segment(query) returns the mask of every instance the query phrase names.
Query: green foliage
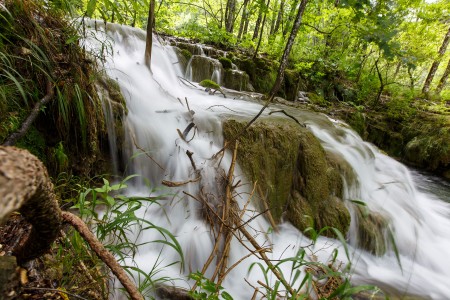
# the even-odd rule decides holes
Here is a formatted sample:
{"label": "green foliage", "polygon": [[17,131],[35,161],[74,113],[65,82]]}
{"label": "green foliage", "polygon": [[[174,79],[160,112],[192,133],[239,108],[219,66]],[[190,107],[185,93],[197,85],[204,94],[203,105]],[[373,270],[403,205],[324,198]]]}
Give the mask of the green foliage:
{"label": "green foliage", "polygon": [[199,85],[203,87],[212,89],[216,90],[220,90],[221,89],[219,85],[215,82],[213,80],[205,79],[200,82]]}
{"label": "green foliage", "polygon": [[[277,270],[281,270],[280,266],[286,264],[290,265],[289,273],[281,274],[288,282],[291,287],[296,286],[298,291],[305,291],[305,293],[294,295],[287,299],[310,299],[309,291],[314,290],[319,293],[320,299],[335,299],[336,296],[339,299],[352,299],[352,296],[363,291],[380,291],[377,287],[368,285],[352,286],[350,282],[351,259],[348,247],[344,236],[338,229],[330,227],[325,227],[316,232],[313,223],[307,230],[312,238],[312,243],[315,244],[318,238],[327,230],[331,230],[343,246],[346,255],[349,262],[343,271],[334,266],[339,249],[334,249],[332,261],[327,265],[320,262],[311,261],[308,257],[307,252],[307,248],[300,248],[297,252],[295,256],[280,260],[275,266]],[[249,274],[256,265],[264,276],[265,281],[264,286],[267,299],[279,299],[280,289],[281,282],[277,280],[271,284],[270,269],[258,261],[249,267]],[[321,291],[319,287],[314,284],[318,281],[326,280],[334,278],[342,283],[332,291],[327,290]]]}
{"label": "green foliage", "polygon": [[322,95],[315,93],[308,93],[308,98],[310,99],[311,103],[324,107],[327,107],[331,105],[328,101],[326,101],[324,97]]}
{"label": "green foliage", "polygon": [[69,162],[69,159],[64,148],[63,143],[61,140],[57,145],[54,151],[54,157],[56,162],[58,166],[59,173],[60,173],[67,170]]}
{"label": "green foliage", "polygon": [[46,152],[46,142],[44,137],[41,132],[40,132],[35,128],[37,127],[32,126],[29,130],[25,136],[18,141],[16,146],[22,148],[28,149],[29,151],[35,155],[45,163],[47,161]]}
{"label": "green foliage", "polygon": [[218,286],[213,282],[207,278],[200,272],[191,273],[189,276],[190,279],[194,280],[197,287],[194,291],[189,291],[189,295],[194,299],[203,300],[217,300],[221,299],[226,300],[232,300],[231,295],[224,291],[222,286]]}
{"label": "green foliage", "polygon": [[226,57],[219,57],[219,61],[222,65],[224,69],[231,69],[232,67],[232,63],[231,59],[230,59]]}
{"label": "green foliage", "polygon": [[137,252],[139,245],[129,238],[130,235],[140,233],[147,230],[155,230],[162,236],[161,240],[150,241],[147,243],[155,243],[172,248],[179,254],[180,261],[176,262],[172,262],[167,265],[161,265],[162,261],[157,260],[150,273],[146,273],[134,265],[123,266],[128,272],[137,274],[137,280],[140,291],[144,294],[148,293],[154,288],[156,283],[160,283],[169,280],[167,277],[156,277],[160,269],[179,262],[183,268],[184,263],[184,259],[181,247],[175,237],[167,230],[154,224],[148,220],[137,216],[137,211],[144,207],[151,205],[158,205],[159,197],[142,197],[126,196],[121,192],[125,192],[128,186],[127,182],[136,175],[132,175],[127,177],[120,182],[112,185],[106,178],[103,178],[103,185],[96,188],[80,188],[80,192],[78,198],[71,209],[77,209],[81,218],[89,224],[95,224],[95,232],[97,237],[105,246],[110,251],[122,262],[129,259],[132,261]]}
{"label": "green foliage", "polygon": [[387,117],[392,120],[396,121],[400,121],[405,120],[409,118],[414,114],[415,110],[411,105],[411,100],[407,98],[400,97],[396,97],[391,99],[390,99],[387,104]]}
{"label": "green foliage", "polygon": [[181,49],[181,53],[186,59],[188,61],[191,59],[192,55],[192,54],[189,50],[185,49]]}

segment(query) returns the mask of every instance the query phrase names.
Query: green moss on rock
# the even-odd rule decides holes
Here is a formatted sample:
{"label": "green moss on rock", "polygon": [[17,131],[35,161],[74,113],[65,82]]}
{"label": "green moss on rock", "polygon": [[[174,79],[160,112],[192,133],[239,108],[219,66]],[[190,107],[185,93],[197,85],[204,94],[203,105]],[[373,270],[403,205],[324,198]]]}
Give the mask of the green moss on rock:
{"label": "green moss on rock", "polygon": [[388,222],[381,214],[373,212],[368,211],[367,207],[356,206],[355,210],[357,222],[358,234],[357,240],[358,246],[376,255],[383,255],[386,251],[386,245],[384,236],[387,229]]}
{"label": "green moss on rock", "polygon": [[[341,199],[342,193],[342,181],[337,166],[339,162],[330,163],[320,143],[309,130],[282,118],[255,122],[239,139],[238,161],[248,178],[259,183],[258,194],[268,202],[274,219],[279,222],[284,212],[291,223],[302,231],[309,227],[312,219],[316,229],[318,230],[325,226],[335,227],[344,233],[348,230],[350,222],[350,215]],[[247,123],[228,119],[223,125],[225,139],[230,139],[240,132]]]}
{"label": "green moss on rock", "polygon": [[218,59],[219,61],[222,65],[225,70],[233,68],[232,67],[232,62],[230,58],[224,57],[219,57]]}
{"label": "green moss on rock", "polygon": [[220,86],[214,81],[209,79],[204,79],[198,84],[201,86],[207,88],[215,89],[216,90],[220,90]]}

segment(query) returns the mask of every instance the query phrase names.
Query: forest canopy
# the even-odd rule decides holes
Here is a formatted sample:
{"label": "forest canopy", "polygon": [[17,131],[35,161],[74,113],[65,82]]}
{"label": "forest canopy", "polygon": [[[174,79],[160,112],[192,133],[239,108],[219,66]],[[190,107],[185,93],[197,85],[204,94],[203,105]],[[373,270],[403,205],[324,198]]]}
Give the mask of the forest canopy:
{"label": "forest canopy", "polygon": [[[450,52],[446,50],[450,34],[450,0],[428,1],[419,0],[379,1],[334,0],[330,1],[308,1],[302,24],[291,55],[289,68],[299,72],[313,82],[318,82],[329,76],[350,80],[354,88],[359,91],[357,102],[364,102],[373,91],[375,99],[379,101],[382,93],[400,93],[408,98],[423,92],[424,96],[439,95],[448,100],[450,93],[446,85],[450,67]],[[281,56],[299,6],[300,0],[156,0],[154,32],[186,37],[227,48],[237,47],[266,54],[275,60]],[[144,28],[147,23],[150,1],[142,0],[60,0],[51,2],[55,5],[63,6],[73,16],[84,16]]]}

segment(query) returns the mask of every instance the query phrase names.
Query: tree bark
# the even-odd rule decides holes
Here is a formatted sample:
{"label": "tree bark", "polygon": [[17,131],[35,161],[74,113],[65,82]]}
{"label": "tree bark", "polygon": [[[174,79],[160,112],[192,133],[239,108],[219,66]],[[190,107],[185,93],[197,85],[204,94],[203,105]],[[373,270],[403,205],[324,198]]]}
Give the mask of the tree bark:
{"label": "tree bark", "polygon": [[259,33],[260,23],[261,25],[262,14],[263,8],[261,7],[260,6],[257,20],[255,24],[255,27],[253,35],[252,40],[254,40],[258,37]]}
{"label": "tree bark", "polygon": [[439,94],[441,93],[445,85],[450,74],[450,58],[449,60],[446,69],[443,74],[436,89],[436,93]]}
{"label": "tree bark", "polygon": [[[255,52],[253,56],[253,59],[255,59],[259,50],[260,45],[262,40],[262,36],[264,31],[265,22],[266,22],[267,13],[264,13],[264,15],[260,31],[259,36],[257,47],[256,46]],[[267,2],[267,6],[268,8],[270,4],[270,0],[268,0]]]}
{"label": "tree bark", "polygon": [[275,26],[273,34],[276,34],[278,31],[280,27],[282,19],[283,11],[284,13],[285,0],[282,0],[280,5],[280,9],[279,9]]}
{"label": "tree bark", "polygon": [[239,29],[238,35],[237,39],[240,40],[242,39],[243,32],[244,28],[244,24],[245,24],[248,18],[248,14],[247,7],[249,0],[244,0],[243,7]]}
{"label": "tree bark", "polygon": [[55,195],[53,192],[53,185],[50,180],[46,169],[40,160],[26,150],[21,149],[14,147],[8,147],[0,146],[0,223],[6,220],[10,213],[18,209],[28,222],[32,224],[32,230],[28,238],[23,242],[14,251],[18,264],[21,265],[28,261],[40,256],[48,250],[53,242],[57,237],[59,233],[62,220],[61,212]]}
{"label": "tree bark", "polygon": [[299,0],[294,0],[293,6],[291,8],[286,24],[283,30],[283,36],[286,36],[293,21],[294,20],[296,8],[298,4]]}
{"label": "tree bark", "polygon": [[422,93],[426,94],[429,92],[430,86],[434,78],[436,72],[439,66],[441,60],[446,51],[448,45],[450,40],[450,26],[444,38],[443,42],[438,52],[438,57],[433,63],[426,79],[422,90]]}
{"label": "tree bark", "polygon": [[152,45],[152,34],[154,25],[155,15],[154,17],[155,4],[155,0],[150,0],[148,17],[147,22],[146,33],[147,31],[146,42],[145,55],[144,57],[145,61],[145,65],[147,65],[151,71],[151,65]]}
{"label": "tree bark", "polygon": [[236,8],[236,0],[228,0],[227,3],[226,14],[225,19],[226,17],[225,24],[226,32],[233,33],[235,18],[234,19]]}
{"label": "tree bark", "polygon": [[295,22],[288,40],[281,60],[280,65],[275,83],[272,89],[270,94],[274,96],[280,88],[284,78],[284,72],[286,68],[288,62],[288,58],[295,40],[297,34],[301,24],[303,14],[306,8],[308,0],[302,0],[299,7],[295,21]]}

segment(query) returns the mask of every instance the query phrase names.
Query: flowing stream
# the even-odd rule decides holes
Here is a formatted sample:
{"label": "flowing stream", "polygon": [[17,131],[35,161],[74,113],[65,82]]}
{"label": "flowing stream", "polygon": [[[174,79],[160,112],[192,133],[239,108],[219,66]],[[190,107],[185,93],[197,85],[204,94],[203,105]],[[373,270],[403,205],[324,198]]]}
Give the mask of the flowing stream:
{"label": "flowing stream", "polygon": [[[112,45],[112,57],[106,63],[107,73],[118,82],[127,101],[125,161],[130,174],[139,174],[150,182],[152,187],[160,186],[162,180],[183,181],[196,177],[186,150],[192,151],[195,164],[201,171],[203,183],[212,194],[216,192],[215,176],[219,162],[210,159],[223,145],[221,116],[228,114],[251,119],[262,107],[249,96],[240,95],[237,99],[225,98],[221,95],[210,95],[200,88],[180,79],[184,75],[179,66],[177,57],[171,47],[162,45],[154,36],[152,63],[153,75],[144,64],[145,33],[138,29],[108,24],[107,34]],[[448,255],[450,247],[450,208],[448,192],[438,194],[426,188],[429,184],[426,177],[413,176],[406,167],[378,151],[374,146],[365,142],[344,124],[315,113],[284,108],[306,125],[322,143],[324,148],[339,155],[350,164],[356,175],[356,180],[345,185],[345,199],[356,199],[365,203],[368,209],[384,216],[388,221],[400,260],[401,268],[392,245],[384,256],[378,257],[354,247],[357,227],[353,218],[348,238],[351,263],[350,277],[353,284],[373,284],[394,295],[415,295],[425,299],[447,299],[450,294],[450,259]],[[198,184],[188,184],[178,188],[170,188],[152,192],[166,195],[160,206],[153,205],[140,212],[153,223],[167,229],[175,235],[182,248],[185,260],[185,268],[173,263],[179,261],[179,255],[169,247],[149,241],[161,240],[161,234],[151,230],[135,234],[136,243],[142,244],[132,263],[158,278],[173,277],[175,285],[190,288],[193,283],[186,275],[201,269],[213,249],[214,241],[210,227],[200,216],[201,205],[182,191],[197,195]],[[269,257],[276,260],[295,256],[301,247],[306,247],[307,259],[327,262],[335,248],[339,249],[338,259],[347,264],[349,262],[339,241],[320,237],[314,246],[307,246],[312,242],[287,222],[281,224],[279,233],[268,232],[270,227],[263,217],[253,218],[250,212],[242,218],[248,220],[253,234],[260,245],[273,247]],[[236,299],[251,299],[254,290],[244,279],[258,287],[258,280],[272,284],[277,280],[269,271],[267,280],[257,265],[249,273],[249,266],[258,260],[251,256],[236,266],[227,276],[222,286]],[[230,265],[247,255],[248,251],[235,238],[231,245]],[[149,195],[145,179],[134,184],[133,193]],[[188,133],[189,143],[181,139],[177,130],[183,131],[193,121],[198,129]],[[231,161],[231,153],[226,153],[219,165],[226,171]],[[249,191],[245,186],[239,189],[241,205],[246,202]],[[292,279],[291,265],[286,263],[281,265],[284,276]],[[245,177],[237,166],[235,177],[245,182]],[[154,161],[139,153],[137,146],[147,151]],[[214,270],[214,265],[207,270],[206,277],[210,276]],[[102,41],[106,38],[97,32],[97,38]],[[301,279],[293,285],[297,289]],[[101,30],[105,25],[96,25]],[[351,212],[352,203],[348,203]]]}

